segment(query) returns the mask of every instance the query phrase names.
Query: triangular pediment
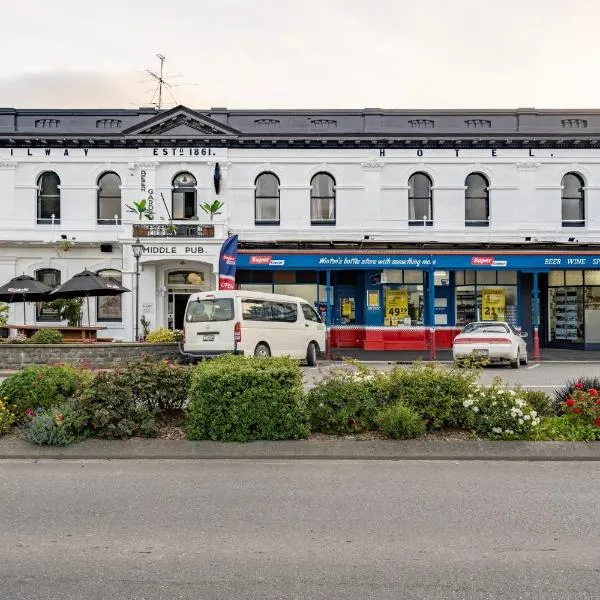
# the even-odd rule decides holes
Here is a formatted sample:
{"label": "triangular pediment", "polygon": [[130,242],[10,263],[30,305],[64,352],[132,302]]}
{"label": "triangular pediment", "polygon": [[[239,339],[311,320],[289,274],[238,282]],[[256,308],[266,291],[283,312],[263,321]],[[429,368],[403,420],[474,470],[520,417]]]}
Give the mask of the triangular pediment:
{"label": "triangular pediment", "polygon": [[181,105],[150,118],[127,129],[123,133],[129,136],[158,136],[181,137],[200,136],[230,137],[239,135],[238,131],[202,114]]}

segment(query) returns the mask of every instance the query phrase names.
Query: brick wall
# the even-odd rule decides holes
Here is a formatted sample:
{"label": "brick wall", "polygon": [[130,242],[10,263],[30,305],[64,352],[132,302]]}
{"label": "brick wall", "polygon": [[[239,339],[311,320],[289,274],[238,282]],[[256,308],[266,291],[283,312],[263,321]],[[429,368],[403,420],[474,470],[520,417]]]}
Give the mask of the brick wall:
{"label": "brick wall", "polygon": [[145,354],[157,357],[176,359],[179,354],[176,344],[101,343],[89,344],[0,344],[0,370],[4,369],[9,370],[18,369],[35,364],[44,364],[58,362],[86,364],[93,368],[113,368],[124,364]]}

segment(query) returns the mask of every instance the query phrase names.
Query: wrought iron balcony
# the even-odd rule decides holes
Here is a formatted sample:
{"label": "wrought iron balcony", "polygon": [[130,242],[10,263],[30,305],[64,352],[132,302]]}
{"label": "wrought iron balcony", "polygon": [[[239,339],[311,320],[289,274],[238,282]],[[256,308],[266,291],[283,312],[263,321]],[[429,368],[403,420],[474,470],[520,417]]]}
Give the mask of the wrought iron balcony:
{"label": "wrought iron balcony", "polygon": [[215,227],[211,224],[171,224],[150,223],[148,224],[133,224],[133,237],[150,237],[167,238],[171,237],[182,238],[215,238]]}

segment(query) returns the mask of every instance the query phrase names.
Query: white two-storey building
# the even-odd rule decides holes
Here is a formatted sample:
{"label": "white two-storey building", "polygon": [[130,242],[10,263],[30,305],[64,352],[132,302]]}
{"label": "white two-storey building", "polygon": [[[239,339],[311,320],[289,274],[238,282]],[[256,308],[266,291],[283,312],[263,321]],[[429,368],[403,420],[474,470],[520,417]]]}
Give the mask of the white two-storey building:
{"label": "white two-storey building", "polygon": [[[600,343],[600,111],[513,110],[449,111],[343,110],[261,111],[216,109],[197,111],[180,106],[170,110],[34,110],[0,109],[0,195],[3,211],[0,227],[0,284],[23,272],[56,286],[85,268],[119,279],[133,292],[116,298],[99,298],[92,307],[91,321],[105,327],[100,337],[131,340],[135,330],[135,306],[153,327],[181,328],[188,294],[216,286],[220,245],[230,233],[239,235],[238,287],[297,294],[314,303],[333,326],[335,344],[373,349],[423,348],[432,327],[439,346],[449,346],[453,335],[464,323],[479,318],[503,318],[533,334],[537,325],[541,344],[592,347]],[[52,322],[57,316],[46,304],[28,305],[27,322]],[[139,292],[136,296],[136,264],[131,247],[138,239],[145,246],[140,261]],[[152,216],[150,220],[127,209],[144,198]],[[217,200],[224,204],[213,216],[202,209]],[[13,306],[10,321],[22,322],[22,312]]]}

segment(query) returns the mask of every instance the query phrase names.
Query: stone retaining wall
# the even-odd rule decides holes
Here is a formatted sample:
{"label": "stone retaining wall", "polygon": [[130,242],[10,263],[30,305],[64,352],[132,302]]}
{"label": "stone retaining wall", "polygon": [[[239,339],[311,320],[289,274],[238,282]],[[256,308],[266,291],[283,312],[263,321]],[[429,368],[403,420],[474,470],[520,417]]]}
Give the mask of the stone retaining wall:
{"label": "stone retaining wall", "polygon": [[115,343],[96,343],[90,344],[75,343],[71,344],[0,344],[0,369],[13,370],[36,364],[45,364],[59,362],[85,364],[92,368],[112,368],[120,366],[139,357],[143,354],[157,357],[174,359],[179,356],[177,344]]}

